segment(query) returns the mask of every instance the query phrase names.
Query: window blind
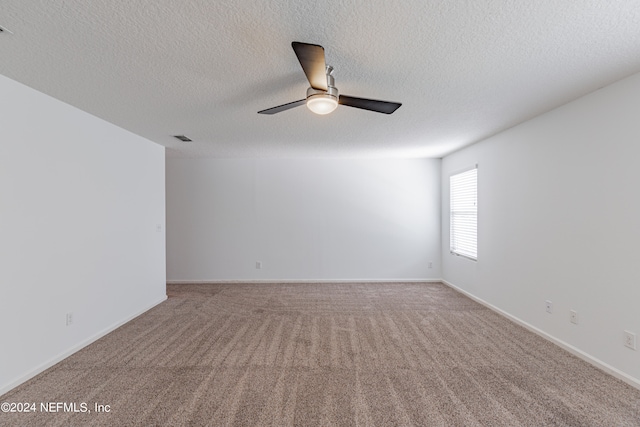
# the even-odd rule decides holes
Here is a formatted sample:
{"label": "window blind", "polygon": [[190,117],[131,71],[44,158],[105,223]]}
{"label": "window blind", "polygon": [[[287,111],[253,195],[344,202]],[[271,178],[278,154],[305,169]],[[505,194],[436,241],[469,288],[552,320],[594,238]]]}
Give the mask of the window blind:
{"label": "window blind", "polygon": [[477,261],[477,169],[475,166],[473,169],[450,176],[450,251],[455,254],[460,255]]}

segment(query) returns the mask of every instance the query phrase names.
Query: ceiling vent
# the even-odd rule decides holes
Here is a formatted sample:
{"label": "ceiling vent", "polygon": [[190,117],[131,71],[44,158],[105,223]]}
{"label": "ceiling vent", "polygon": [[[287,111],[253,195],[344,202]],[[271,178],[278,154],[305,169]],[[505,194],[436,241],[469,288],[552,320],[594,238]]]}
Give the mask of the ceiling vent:
{"label": "ceiling vent", "polygon": [[184,135],[174,135],[174,137],[184,142],[191,142],[192,140],[186,136]]}

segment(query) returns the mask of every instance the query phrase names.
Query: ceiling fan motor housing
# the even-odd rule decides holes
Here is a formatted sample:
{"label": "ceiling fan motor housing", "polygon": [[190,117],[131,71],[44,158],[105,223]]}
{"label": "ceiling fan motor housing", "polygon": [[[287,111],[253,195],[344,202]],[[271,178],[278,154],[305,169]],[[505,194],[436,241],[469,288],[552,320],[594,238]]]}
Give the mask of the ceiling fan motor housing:
{"label": "ceiling fan motor housing", "polygon": [[326,91],[314,89],[310,87],[307,90],[307,100],[311,97],[319,95],[330,96],[336,99],[337,100],[339,95],[338,90],[336,87],[332,86],[328,86],[328,90]]}
{"label": "ceiling fan motor housing", "polygon": [[321,90],[310,87],[307,90],[307,99],[312,96],[320,94],[324,94],[329,95],[337,100],[339,95],[338,90],[335,86],[335,80],[332,74],[333,70],[333,66],[326,66],[326,72],[327,84],[328,90],[326,91]]}

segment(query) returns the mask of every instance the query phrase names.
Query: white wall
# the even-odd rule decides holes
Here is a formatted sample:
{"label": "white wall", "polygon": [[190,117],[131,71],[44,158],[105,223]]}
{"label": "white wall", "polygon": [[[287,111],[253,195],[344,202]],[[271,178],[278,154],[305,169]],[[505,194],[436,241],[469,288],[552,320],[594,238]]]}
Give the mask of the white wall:
{"label": "white wall", "polygon": [[[640,181],[640,73],[630,77],[449,156],[442,163],[442,207],[443,277],[450,283],[506,312],[595,359],[620,371],[640,384],[640,352],[623,347],[623,330],[633,331],[640,337],[640,193],[637,187]],[[449,254],[449,177],[451,173],[478,162],[478,222],[478,263]],[[579,313],[579,325],[569,323],[569,312],[572,308]],[[554,303],[554,314],[545,313],[545,299]]]}
{"label": "white wall", "polygon": [[[167,163],[167,274],[170,281],[265,280],[389,280],[440,278],[440,159],[383,160],[309,159],[305,160],[269,159],[169,159]],[[263,269],[255,269],[256,260],[263,263]],[[433,261],[433,268],[428,268],[429,261]]]}
{"label": "white wall", "polygon": [[[164,172],[164,148],[0,75],[0,305],[0,323],[3,327],[0,354],[0,394],[40,371],[130,318],[165,299]],[[67,312],[73,312],[74,324],[66,326]],[[159,233],[156,224],[163,225]]]}

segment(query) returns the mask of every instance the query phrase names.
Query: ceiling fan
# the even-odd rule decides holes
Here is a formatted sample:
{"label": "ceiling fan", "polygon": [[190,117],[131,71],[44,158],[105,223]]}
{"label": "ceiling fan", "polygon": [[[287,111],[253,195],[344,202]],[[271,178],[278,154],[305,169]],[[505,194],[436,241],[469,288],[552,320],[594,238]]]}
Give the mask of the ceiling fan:
{"label": "ceiling fan", "polygon": [[362,98],[339,94],[332,73],[334,68],[325,64],[324,48],[319,45],[297,42],[292,42],[292,47],[310,84],[305,99],[300,100],[259,111],[258,114],[275,114],[305,104],[314,113],[323,115],[328,114],[335,110],[338,104],[387,114],[391,114],[400,107],[402,103],[391,102]]}

